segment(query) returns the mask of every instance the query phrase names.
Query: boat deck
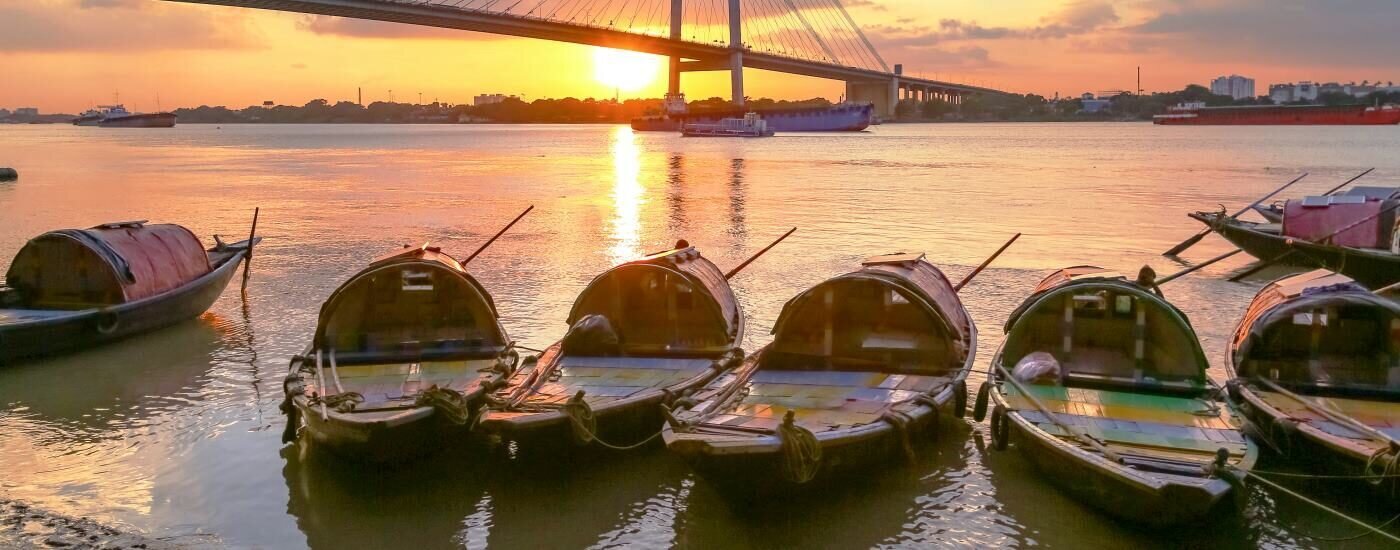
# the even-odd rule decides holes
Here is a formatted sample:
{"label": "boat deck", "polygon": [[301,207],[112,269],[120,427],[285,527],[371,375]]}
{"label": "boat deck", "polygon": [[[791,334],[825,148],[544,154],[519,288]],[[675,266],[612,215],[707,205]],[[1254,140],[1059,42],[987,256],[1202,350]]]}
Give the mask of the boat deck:
{"label": "boat deck", "polygon": [[[464,393],[473,393],[482,382],[483,371],[487,371],[496,363],[496,359],[491,359],[360,365],[339,365],[335,372],[339,375],[340,386],[346,392],[355,392],[362,395],[366,401],[354,408],[358,412],[369,411],[377,409],[402,407],[413,403],[421,391],[434,385]],[[327,385],[332,386],[332,394],[341,392],[334,391],[335,382],[328,362],[322,362]],[[310,373],[305,389],[307,396],[317,391],[315,375]]]}
{"label": "boat deck", "polygon": [[[773,370],[756,372],[748,382],[746,395],[736,400],[720,413],[705,420],[704,425],[768,431],[778,428],[787,411],[793,411],[796,423],[815,433],[877,422],[892,405],[913,399],[920,394],[932,393],[952,382],[949,377],[889,374],[876,372],[803,371]],[[693,410],[709,410],[710,401],[696,406]]]}
{"label": "boat deck", "polygon": [[[1118,446],[1192,453],[1213,453],[1220,448],[1226,448],[1233,456],[1243,456],[1248,448],[1238,426],[1226,408],[1201,399],[1105,390],[1042,385],[1026,385],[1027,389],[1060,420],[1103,442]],[[1042,413],[1010,384],[1005,386],[1009,403],[1024,418],[1048,433],[1065,438],[1072,437]]]}
{"label": "boat deck", "polygon": [[[672,387],[699,376],[711,368],[714,360],[702,358],[606,357],[566,356],[560,358],[555,377],[524,397],[518,406],[528,411],[516,413],[506,412],[493,413],[493,417],[529,414],[528,409],[547,409],[560,407],[581,390],[585,392],[585,398],[591,407],[596,409],[609,403],[638,395],[644,392]],[[532,373],[529,368],[518,373],[505,392],[517,392]]]}
{"label": "boat deck", "polygon": [[[1350,417],[1393,438],[1400,439],[1400,403],[1383,401],[1330,397],[1308,397],[1315,405]],[[1331,420],[1309,409],[1297,401],[1285,395],[1269,391],[1256,391],[1258,395],[1269,405],[1298,421],[1318,429],[1327,434],[1348,440],[1357,447],[1358,452],[1369,453],[1380,449],[1384,445]]]}

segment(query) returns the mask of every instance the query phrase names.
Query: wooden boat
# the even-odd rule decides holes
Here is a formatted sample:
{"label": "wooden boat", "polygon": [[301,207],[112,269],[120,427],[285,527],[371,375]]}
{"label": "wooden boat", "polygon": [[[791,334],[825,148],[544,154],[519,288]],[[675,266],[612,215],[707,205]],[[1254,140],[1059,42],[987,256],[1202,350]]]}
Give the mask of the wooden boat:
{"label": "wooden boat", "polygon": [[48,232],[29,241],[16,255],[0,288],[0,364],[99,345],[196,317],[205,312],[222,293],[257,239],[228,244],[216,239],[217,245],[206,250],[196,235],[182,226],[170,224],[148,225],[145,220],[105,224],[84,230],[69,229]]}
{"label": "wooden boat", "polygon": [[322,306],[316,331],[308,350],[292,359],[284,387],[283,411],[289,415],[284,442],[295,440],[301,423],[311,440],[344,456],[374,462],[394,461],[415,457],[470,434],[473,422],[478,421],[484,397],[507,377],[515,366],[517,355],[499,319],[491,294],[456,260],[434,247],[424,245],[397,251],[377,259],[338,288]]}
{"label": "wooden boat", "polygon": [[1373,288],[1400,282],[1400,253],[1385,249],[1338,246],[1291,238],[1283,235],[1281,224],[1251,222],[1228,217],[1218,212],[1194,212],[1190,217],[1208,226],[1231,243],[1257,258],[1268,261],[1283,257],[1278,263],[1313,266],[1337,271]]}
{"label": "wooden boat", "polygon": [[[1374,294],[1343,275],[1319,270],[1277,280],[1259,291],[1240,322],[1227,353],[1227,367],[1231,372],[1230,392],[1267,443],[1290,458],[1348,476],[1399,475],[1400,435],[1400,302]],[[1400,482],[1394,477],[1372,479],[1393,499],[1400,494]]]}
{"label": "wooden boat", "polygon": [[961,417],[965,408],[967,376],[974,362],[977,330],[947,277],[920,254],[898,254],[868,258],[857,271],[834,277],[796,296],[785,305],[773,329],[774,341],[749,358],[735,372],[724,375],[675,409],[673,422],[662,434],[669,449],[687,459],[707,480],[747,492],[790,489],[839,476],[843,472],[913,452],[909,441],[936,427],[941,416]]}
{"label": "wooden boat", "polygon": [[600,443],[614,447],[633,446],[656,435],[662,424],[661,407],[737,365],[742,358],[743,314],[724,273],[683,240],[675,248],[614,267],[594,279],[576,300],[567,319],[571,327],[565,338],[544,350],[532,367],[521,369],[495,396],[495,401],[479,428],[504,439],[540,443],[572,440],[579,444]]}
{"label": "wooden boat", "polygon": [[[994,377],[980,388],[975,409],[979,418],[990,398],[993,447],[1003,449],[1011,440],[1050,480],[1083,501],[1119,518],[1160,526],[1185,523],[1216,514],[1244,499],[1242,481],[1233,469],[1250,470],[1258,451],[1241,433],[1241,423],[1223,402],[1213,398],[1206,374],[1208,363],[1187,317],[1156,292],[1098,267],[1083,266],[1060,270],[1044,279],[1007,320],[1005,341],[993,360]],[[1025,382],[1013,377],[1010,369],[1038,358],[1051,366],[1048,377]]]}

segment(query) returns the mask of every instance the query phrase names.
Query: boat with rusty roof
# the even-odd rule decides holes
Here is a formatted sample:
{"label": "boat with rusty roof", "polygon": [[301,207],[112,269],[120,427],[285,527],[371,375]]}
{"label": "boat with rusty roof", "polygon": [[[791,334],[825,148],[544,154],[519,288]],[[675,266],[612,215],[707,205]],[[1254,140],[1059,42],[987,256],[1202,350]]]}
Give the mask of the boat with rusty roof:
{"label": "boat with rusty roof", "polygon": [[1400,304],[1393,298],[1380,296],[1342,275],[1324,269],[1283,278],[1264,287],[1253,300],[1239,324],[1227,352],[1226,364],[1231,373],[1230,392],[1257,428],[1261,439],[1288,458],[1301,461],[1322,470],[1360,478],[1366,477],[1392,499],[1400,494],[1400,461]]}
{"label": "boat with rusty roof", "polygon": [[1122,519],[1160,526],[1191,522],[1242,507],[1245,496],[1241,471],[1252,468],[1258,449],[1242,434],[1242,422],[1219,397],[1205,374],[1209,365],[1187,316],[1166,300],[1152,284],[1135,282],[1113,272],[1087,265],[1059,270],[1045,278],[1007,320],[1004,344],[992,360],[992,378],[979,389],[974,412],[980,420],[990,402],[992,446],[1002,450],[1011,442],[1055,484],[1090,505]]}
{"label": "boat with rusty roof", "polygon": [[228,244],[216,237],[216,246],[207,249],[189,229],[175,224],[149,224],[144,220],[103,224],[87,229],[69,229],[47,232],[29,241],[15,256],[0,287],[0,364],[99,345],[200,316],[220,296],[259,238]]}
{"label": "boat with rusty roof", "polygon": [[481,429],[502,439],[535,444],[569,441],[581,445],[595,444],[615,449],[631,449],[655,440],[663,423],[662,408],[738,365],[743,356],[744,315],[727,279],[788,236],[784,236],[743,264],[726,274],[683,239],[674,248],[616,266],[595,278],[576,299],[567,319],[570,329],[563,339],[543,350],[536,362],[521,369],[494,397],[493,404],[481,423]]}
{"label": "boat with rusty roof", "polygon": [[722,487],[735,487],[750,495],[757,490],[787,490],[831,479],[854,468],[912,453],[911,440],[937,427],[941,417],[962,417],[966,404],[966,380],[976,354],[976,329],[950,281],[921,254],[898,254],[869,258],[855,271],[828,279],[787,301],[773,329],[774,341],[675,408],[669,427],[662,433],[669,449],[688,460],[706,479]]}

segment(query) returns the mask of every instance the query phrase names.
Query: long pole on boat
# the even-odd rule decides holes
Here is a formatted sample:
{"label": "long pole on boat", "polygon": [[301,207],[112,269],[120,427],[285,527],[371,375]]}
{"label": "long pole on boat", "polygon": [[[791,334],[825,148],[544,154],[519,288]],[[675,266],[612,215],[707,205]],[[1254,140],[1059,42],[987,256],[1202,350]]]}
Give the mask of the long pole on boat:
{"label": "long pole on boat", "polygon": [[1374,294],[1381,295],[1393,291],[1400,291],[1400,282],[1392,284],[1373,291]]}
{"label": "long pole on boat", "polygon": [[1348,180],[1344,183],[1333,188],[1323,194],[1323,196],[1329,196],[1359,179],[1365,176],[1374,170],[1376,168],[1371,168]]}
{"label": "long pole on boat", "polygon": [[256,239],[256,230],[260,209],[260,207],[255,207],[255,213],[250,230],[244,265],[241,290],[245,292],[250,275],[250,269],[253,256],[253,250]]}
{"label": "long pole on boat", "polygon": [[[1387,213],[1400,207],[1400,201],[1380,210],[1373,214],[1345,226],[1319,238],[1303,241],[1310,244],[1321,244],[1325,243],[1337,235],[1375,219]],[[1298,252],[1292,239],[1287,239],[1285,243],[1289,250],[1268,260],[1262,262],[1252,268],[1230,278],[1230,282],[1237,282],[1285,259]]]}
{"label": "long pole on boat", "polygon": [[[1229,216],[1229,220],[1235,218],[1249,211],[1254,207],[1269,199],[1308,176],[1307,171],[1293,180],[1259,199],[1242,209]],[[1213,227],[1207,227],[1206,229],[1182,242],[1162,254],[1165,256],[1175,256],[1189,248],[1214,231]]]}
{"label": "long pole on boat", "polygon": [[1349,429],[1365,435],[1379,442],[1385,443],[1392,449],[1400,449],[1400,441],[1382,432],[1360,422],[1349,416],[1332,412],[1281,386],[1271,380],[1261,377],[1254,378],[1272,391],[1285,396],[1301,404],[1307,409]]}
{"label": "long pole on boat", "polygon": [[1218,262],[1244,251],[1237,248],[1235,250],[1225,253],[1193,266],[1158,279],[1153,282],[1153,286],[1159,286],[1193,272]]}
{"label": "long pole on boat", "polygon": [[952,288],[956,293],[987,267],[1021,236],[1021,233],[1017,233],[1005,243],[975,269],[966,276]]}
{"label": "long pole on boat", "polygon": [[1013,386],[1021,396],[1025,398],[1045,417],[1077,440],[1098,451],[1107,459],[1117,463],[1122,463],[1122,458],[1119,454],[1088,434],[1079,430],[1059,418],[1055,412],[1050,409],[1033,394],[1028,391],[999,361],[994,360],[993,364],[999,371],[1003,378]]}
{"label": "long pole on boat", "polygon": [[470,262],[492,244],[518,222],[526,215],[533,210],[534,206],[532,205],[515,218],[474,252],[459,264],[464,266]]}
{"label": "long pole on boat", "polygon": [[770,244],[759,251],[748,259],[726,273],[724,277],[727,281],[737,274],[743,269],[780,243],[797,230],[797,227],[794,227]]}

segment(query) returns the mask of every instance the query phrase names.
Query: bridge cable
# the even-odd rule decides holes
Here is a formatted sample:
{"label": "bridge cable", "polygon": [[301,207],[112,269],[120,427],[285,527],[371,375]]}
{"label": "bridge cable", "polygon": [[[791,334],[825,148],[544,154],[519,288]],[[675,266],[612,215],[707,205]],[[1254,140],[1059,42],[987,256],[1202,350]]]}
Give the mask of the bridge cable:
{"label": "bridge cable", "polygon": [[839,0],[832,0],[848,23],[855,31],[858,37],[873,56],[884,72],[891,72],[889,67],[863,31]]}
{"label": "bridge cable", "polygon": [[839,62],[837,56],[832,50],[821,38],[814,27],[803,14],[801,9],[797,7],[793,0],[783,0],[798,19],[806,28],[816,42],[826,54],[834,62]]}

